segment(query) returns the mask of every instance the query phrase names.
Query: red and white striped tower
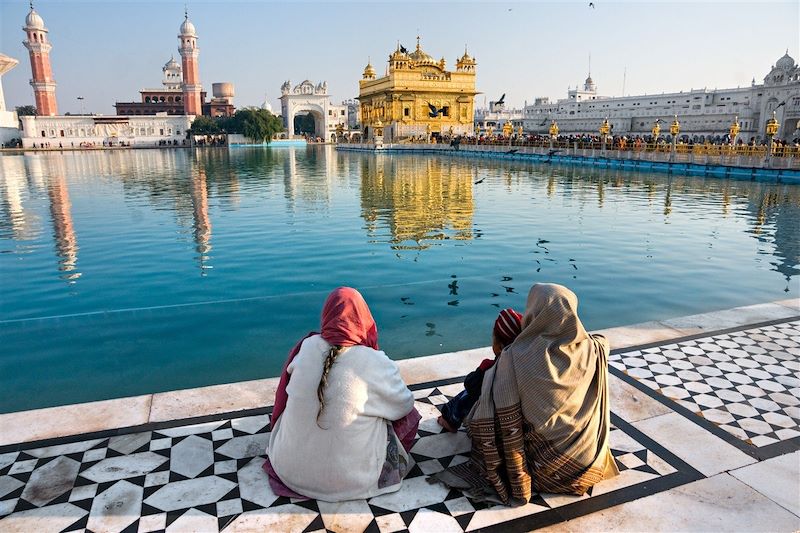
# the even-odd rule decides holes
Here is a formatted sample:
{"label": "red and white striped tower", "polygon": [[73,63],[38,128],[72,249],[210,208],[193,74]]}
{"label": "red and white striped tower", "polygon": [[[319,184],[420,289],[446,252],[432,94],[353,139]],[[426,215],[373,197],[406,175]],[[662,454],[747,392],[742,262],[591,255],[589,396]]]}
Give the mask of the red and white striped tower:
{"label": "red and white striped tower", "polygon": [[42,116],[52,116],[57,115],[57,105],[55,93],[56,83],[53,79],[49,52],[52,47],[47,38],[48,32],[41,17],[35,12],[32,1],[23,29],[26,33],[27,39],[22,43],[29,51],[32,74],[30,83],[34,90],[35,102],[38,114]]}
{"label": "red and white striped tower", "polygon": [[179,42],[180,42],[179,50],[182,60],[183,86],[184,112],[187,115],[202,115],[201,87],[199,78],[198,61],[199,50],[197,47],[197,36],[194,25],[188,20],[188,9],[185,13],[185,19],[180,28]]}

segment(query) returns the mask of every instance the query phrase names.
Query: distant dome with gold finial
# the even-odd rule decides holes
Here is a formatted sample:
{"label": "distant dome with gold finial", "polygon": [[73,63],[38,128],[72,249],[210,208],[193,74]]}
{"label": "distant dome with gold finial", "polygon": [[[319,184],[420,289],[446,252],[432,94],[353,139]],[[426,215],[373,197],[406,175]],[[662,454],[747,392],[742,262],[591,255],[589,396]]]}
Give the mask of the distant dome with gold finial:
{"label": "distant dome with gold finial", "polygon": [[363,74],[363,78],[366,79],[374,79],[376,76],[376,72],[370,61],[368,59],[368,63],[365,68]]}
{"label": "distant dome with gold finial", "polygon": [[421,37],[417,36],[417,41],[416,50],[409,55],[411,60],[418,65],[437,65],[438,62],[431,56],[421,49],[420,42],[420,38]]}
{"label": "distant dome with gold finial", "polygon": [[398,42],[396,50],[389,56],[389,61],[393,62],[398,61],[409,61],[410,57],[407,53],[402,50],[404,50],[401,46],[399,42]]}
{"label": "distant dome with gold finial", "polygon": [[464,71],[471,71],[475,69],[476,63],[475,59],[469,55],[467,49],[466,44],[464,54],[461,58],[458,58],[456,62],[456,69]]}

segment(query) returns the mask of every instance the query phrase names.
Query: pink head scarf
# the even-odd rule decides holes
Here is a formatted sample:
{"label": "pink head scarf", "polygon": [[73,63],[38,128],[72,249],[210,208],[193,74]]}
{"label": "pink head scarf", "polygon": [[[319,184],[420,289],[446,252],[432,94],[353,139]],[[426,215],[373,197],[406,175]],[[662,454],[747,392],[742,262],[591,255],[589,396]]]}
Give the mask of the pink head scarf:
{"label": "pink head scarf", "polygon": [[378,339],[377,326],[367,305],[361,294],[355,289],[347,287],[340,287],[331,292],[324,305],[321,318],[321,336],[333,346],[347,346],[362,345],[378,350]]}

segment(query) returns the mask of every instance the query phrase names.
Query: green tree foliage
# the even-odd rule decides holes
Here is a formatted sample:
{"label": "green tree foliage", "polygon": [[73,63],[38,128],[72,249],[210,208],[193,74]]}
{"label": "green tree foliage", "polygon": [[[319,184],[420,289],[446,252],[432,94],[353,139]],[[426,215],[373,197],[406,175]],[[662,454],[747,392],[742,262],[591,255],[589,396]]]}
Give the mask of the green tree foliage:
{"label": "green tree foliage", "polygon": [[215,134],[220,132],[220,125],[216,119],[201,115],[195,118],[191,126],[191,135],[200,135]]}
{"label": "green tree foliage", "polygon": [[16,106],[15,110],[16,110],[18,116],[37,116],[38,114],[37,108],[33,105],[24,105],[22,106]]}
{"label": "green tree foliage", "polygon": [[269,142],[273,136],[283,130],[281,119],[265,109],[250,107],[240,109],[231,117],[222,117],[214,118],[199,116],[193,121],[191,130],[193,134],[200,135],[222,133],[235,133],[242,134],[252,140],[259,142]]}
{"label": "green tree foliage", "polygon": [[246,137],[254,141],[269,142],[274,135],[282,131],[283,127],[280,119],[265,109],[255,108],[245,108],[237,111],[233,118],[241,125],[241,133]]}

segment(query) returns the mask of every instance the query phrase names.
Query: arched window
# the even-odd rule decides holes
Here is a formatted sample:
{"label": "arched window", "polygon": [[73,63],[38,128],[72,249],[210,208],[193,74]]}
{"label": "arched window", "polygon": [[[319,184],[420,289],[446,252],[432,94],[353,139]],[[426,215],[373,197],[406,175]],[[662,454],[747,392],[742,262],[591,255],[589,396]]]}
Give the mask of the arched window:
{"label": "arched window", "polygon": [[151,99],[150,95],[145,97],[145,102],[148,103],[150,103]]}
{"label": "arched window", "polygon": [[45,130],[41,130],[41,135],[42,137],[46,137],[46,133]]}
{"label": "arched window", "polygon": [[169,96],[167,100],[169,102],[173,102],[173,97],[171,96]]}
{"label": "arched window", "polygon": [[159,100],[160,102],[164,102],[165,101],[165,97],[164,96],[160,96]]}

